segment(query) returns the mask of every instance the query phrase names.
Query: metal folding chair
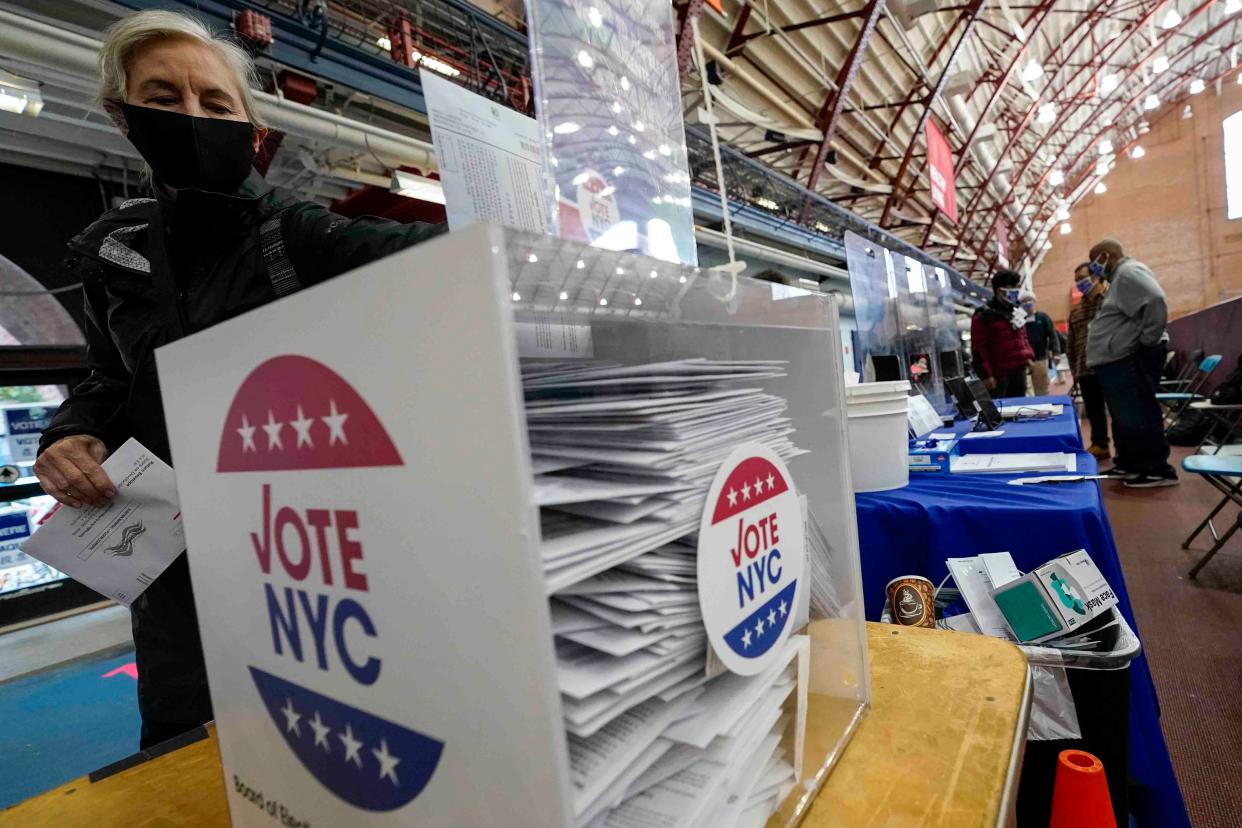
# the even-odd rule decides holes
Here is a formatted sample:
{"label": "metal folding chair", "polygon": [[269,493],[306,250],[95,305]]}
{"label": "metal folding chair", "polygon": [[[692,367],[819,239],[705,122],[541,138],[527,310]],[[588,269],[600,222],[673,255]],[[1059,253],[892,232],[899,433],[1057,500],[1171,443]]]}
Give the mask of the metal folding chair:
{"label": "metal folding chair", "polygon": [[1214,455],[1242,452],[1242,446],[1234,443],[1235,439],[1242,439],[1242,404],[1216,404],[1209,400],[1190,403],[1190,409],[1205,414],[1211,418],[1213,425],[1207,432],[1196,449],[1196,453]]}
{"label": "metal folding chair", "polygon": [[1206,399],[1200,392],[1213,372],[1222,361],[1222,355],[1216,354],[1204,358],[1197,366],[1197,375],[1193,377],[1191,383],[1184,391],[1170,392],[1161,392],[1156,394],[1157,400],[1165,410],[1164,422],[1166,430],[1176,423],[1191,402]]}
{"label": "metal folding chair", "polygon": [[1230,502],[1242,508],[1242,455],[1190,455],[1183,460],[1182,467],[1185,472],[1199,475],[1223,495],[1221,500],[1183,542],[1182,548],[1187,550],[1197,536],[1207,527],[1214,539],[1214,545],[1195,565],[1189,572],[1189,577],[1194,578],[1207,562],[1238,529],[1237,521],[1221,536],[1212,521]]}
{"label": "metal folding chair", "polygon": [[1219,538],[1210,550],[1208,550],[1189,572],[1189,578],[1194,579],[1198,573],[1211,559],[1229,540],[1237,531],[1242,524],[1242,511],[1240,511],[1232,526]]}
{"label": "metal folding chair", "polygon": [[[1171,392],[1184,390],[1191,381],[1197,367],[1206,354],[1202,349],[1197,349],[1191,353],[1176,378],[1161,380],[1160,384],[1163,390]],[[1171,350],[1170,355],[1175,354]]]}

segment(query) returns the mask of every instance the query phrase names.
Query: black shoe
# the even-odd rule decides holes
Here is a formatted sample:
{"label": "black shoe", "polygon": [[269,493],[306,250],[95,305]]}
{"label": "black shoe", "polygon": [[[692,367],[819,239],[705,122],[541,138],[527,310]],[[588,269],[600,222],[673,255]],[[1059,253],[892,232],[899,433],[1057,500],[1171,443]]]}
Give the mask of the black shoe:
{"label": "black shoe", "polygon": [[1132,477],[1124,481],[1124,485],[1128,488],[1152,488],[1174,486],[1179,485],[1180,481],[1175,472],[1173,473],[1151,474],[1140,474]]}
{"label": "black shoe", "polygon": [[1120,480],[1127,480],[1134,477],[1139,476],[1139,473],[1128,471],[1116,466],[1100,472],[1101,477]]}

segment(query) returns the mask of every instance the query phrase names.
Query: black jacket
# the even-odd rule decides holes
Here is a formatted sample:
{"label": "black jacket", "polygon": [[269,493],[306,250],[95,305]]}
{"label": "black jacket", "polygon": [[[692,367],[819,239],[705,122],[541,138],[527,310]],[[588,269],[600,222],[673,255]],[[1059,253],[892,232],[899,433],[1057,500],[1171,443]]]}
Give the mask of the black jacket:
{"label": "black jacket", "polygon": [[102,439],[112,451],[131,436],[166,461],[171,461],[154,355],[156,348],[266,304],[276,298],[260,248],[259,226],[279,211],[285,249],[302,285],[311,286],[440,233],[438,225],[406,225],[371,217],[349,220],[312,203],[294,202],[276,195],[256,173],[230,195],[183,189],[176,199],[134,199],[108,212],[71,241],[65,264],[83,284],[89,378],[76,386],[42,436],[40,451],[65,436],[88,433]]}

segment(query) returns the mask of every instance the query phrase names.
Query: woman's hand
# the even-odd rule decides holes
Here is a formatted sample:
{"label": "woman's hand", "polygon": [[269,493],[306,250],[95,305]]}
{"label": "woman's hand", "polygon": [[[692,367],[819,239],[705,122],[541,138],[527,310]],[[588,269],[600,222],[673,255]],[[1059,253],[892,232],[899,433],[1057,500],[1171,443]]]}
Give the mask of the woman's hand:
{"label": "woman's hand", "polygon": [[990,391],[995,390],[996,386],[996,381],[994,377],[988,377],[983,380],[983,382],[986,388]]}
{"label": "woman's hand", "polygon": [[64,505],[77,508],[85,503],[101,507],[117,493],[114,486],[100,465],[108,453],[105,443],[91,435],[73,435],[58,440],[41,453],[34,464],[34,471],[45,492]]}

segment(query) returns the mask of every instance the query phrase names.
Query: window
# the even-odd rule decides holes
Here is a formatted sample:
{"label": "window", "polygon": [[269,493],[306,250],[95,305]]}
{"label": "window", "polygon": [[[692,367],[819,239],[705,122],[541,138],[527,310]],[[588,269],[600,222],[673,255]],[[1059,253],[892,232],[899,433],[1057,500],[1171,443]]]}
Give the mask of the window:
{"label": "window", "polygon": [[1224,120],[1223,126],[1226,195],[1227,199],[1227,218],[1232,219],[1242,218],[1242,112],[1237,112]]}

